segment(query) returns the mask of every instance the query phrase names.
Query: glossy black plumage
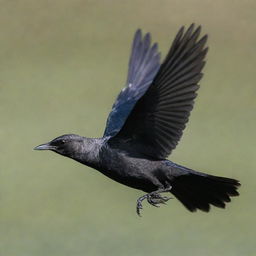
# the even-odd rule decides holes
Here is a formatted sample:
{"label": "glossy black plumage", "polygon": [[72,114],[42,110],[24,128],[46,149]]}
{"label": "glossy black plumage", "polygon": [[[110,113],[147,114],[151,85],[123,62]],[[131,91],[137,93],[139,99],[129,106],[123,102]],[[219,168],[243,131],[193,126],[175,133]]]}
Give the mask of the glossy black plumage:
{"label": "glossy black plumage", "polygon": [[104,135],[105,137],[109,136],[113,137],[119,132],[131,111],[138,100],[140,98],[143,96],[152,82],[160,66],[160,55],[157,48],[157,44],[153,44],[151,47],[151,37],[149,33],[142,38],[141,30],[137,30],[134,38],[131,55],[129,63],[128,75],[127,79],[126,86],[120,93],[117,98],[113,106],[108,118]]}
{"label": "glossy black plumage", "polygon": [[121,91],[114,104],[107,120],[106,129],[102,138],[88,138],[72,134],[63,135],[47,143],[34,148],[40,150],[51,150],[96,169],[113,180],[133,188],[148,192],[137,200],[137,214],[142,208],[142,201],[146,199],[150,204],[155,206],[167,202],[169,198],[162,196],[161,192],[171,192],[188,210],[193,211],[197,209],[208,212],[211,204],[224,209],[225,203],[230,202],[230,197],[238,195],[237,189],[240,184],[237,180],[233,179],[215,176],[193,170],[177,164],[165,159],[177,145],[180,139],[191,112],[202,75],[201,71],[205,63],[204,59],[208,49],[205,45],[207,40],[207,35],[200,38],[201,26],[196,28],[193,23],[186,31],[183,26],[179,31],[163,63],[160,66],[160,54],[157,48],[157,44],[151,44],[151,36],[147,33],[143,38],[140,29],[136,32],[133,43],[128,72],[126,87]]}
{"label": "glossy black plumage", "polygon": [[191,110],[192,110],[198,87],[198,83],[202,75],[201,71],[204,65],[204,58],[207,52],[207,48],[204,48],[207,38],[207,36],[202,37],[202,39],[197,41],[201,28],[199,27],[193,32],[194,25],[191,25],[185,33],[183,26],[179,31],[169,52],[159,71],[148,90],[136,104],[121,130],[115,138],[134,138],[133,143],[143,145],[141,150],[144,154],[157,159],[163,159],[167,157],[176,146],[181,136]]}

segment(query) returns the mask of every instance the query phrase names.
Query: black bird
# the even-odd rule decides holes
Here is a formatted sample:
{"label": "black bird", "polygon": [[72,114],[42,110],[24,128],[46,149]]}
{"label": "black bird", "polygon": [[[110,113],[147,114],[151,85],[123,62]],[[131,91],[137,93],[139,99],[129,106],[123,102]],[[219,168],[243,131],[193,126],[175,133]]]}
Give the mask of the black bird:
{"label": "black bird", "polygon": [[164,61],[160,65],[160,55],[157,44],[151,44],[151,37],[149,33],[142,37],[141,29],[136,32],[133,42],[126,85],[117,98],[108,117],[105,131],[102,138],[88,138],[73,134],[69,134],[58,137],[48,143],[37,146],[35,150],[50,150],[98,170],[108,177],[118,182],[133,188],[141,190],[147,193],[138,199],[136,209],[139,216],[142,208],[142,200],[147,199],[148,203],[154,206],[164,203],[171,198],[161,195],[162,192],[171,192],[188,210],[193,212],[199,209],[208,213],[211,205],[221,208],[225,208],[225,203],[230,201],[230,197],[239,195],[237,189],[240,184],[238,180],[205,174],[174,163],[165,159],[176,146],[181,137],[194,103],[202,74],[202,69],[205,63],[204,59],[208,50],[205,46],[207,39],[207,34],[200,38],[201,27],[196,27],[193,23],[186,31],[183,26],[178,32]]}

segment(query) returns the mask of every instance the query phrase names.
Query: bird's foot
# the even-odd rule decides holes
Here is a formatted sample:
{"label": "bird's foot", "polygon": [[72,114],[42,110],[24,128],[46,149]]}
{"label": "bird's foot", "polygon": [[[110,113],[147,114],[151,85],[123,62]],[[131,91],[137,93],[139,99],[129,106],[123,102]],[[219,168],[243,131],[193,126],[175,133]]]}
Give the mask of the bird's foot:
{"label": "bird's foot", "polygon": [[160,193],[166,192],[170,192],[171,188],[172,187],[169,187],[165,189],[161,189],[144,195],[138,198],[137,202],[136,211],[139,216],[141,216],[140,212],[143,208],[142,204],[143,200],[147,199],[148,203],[156,207],[157,207],[161,206],[158,204],[166,204],[167,201],[171,199],[171,197],[161,196]]}
{"label": "bird's foot", "polygon": [[154,194],[148,194],[147,199],[148,203],[156,207],[160,207],[159,203],[160,204],[166,204],[166,203],[170,198],[171,200],[171,197],[161,196],[161,195],[157,193],[152,193]]}
{"label": "bird's foot", "polygon": [[140,210],[144,209],[143,208],[142,203],[143,200],[147,198],[148,194],[146,194],[138,198],[137,202],[136,209],[137,214],[141,217]]}

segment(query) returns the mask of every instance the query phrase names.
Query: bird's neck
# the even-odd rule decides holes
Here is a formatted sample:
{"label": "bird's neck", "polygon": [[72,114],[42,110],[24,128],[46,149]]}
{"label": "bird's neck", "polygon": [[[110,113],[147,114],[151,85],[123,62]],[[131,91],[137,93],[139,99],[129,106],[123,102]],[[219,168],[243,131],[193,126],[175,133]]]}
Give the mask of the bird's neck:
{"label": "bird's neck", "polygon": [[90,167],[97,169],[99,168],[100,161],[99,154],[102,146],[104,142],[104,140],[100,138],[83,138],[83,142],[82,142],[80,147],[78,151],[77,151],[75,155],[69,156],[70,157],[75,160]]}

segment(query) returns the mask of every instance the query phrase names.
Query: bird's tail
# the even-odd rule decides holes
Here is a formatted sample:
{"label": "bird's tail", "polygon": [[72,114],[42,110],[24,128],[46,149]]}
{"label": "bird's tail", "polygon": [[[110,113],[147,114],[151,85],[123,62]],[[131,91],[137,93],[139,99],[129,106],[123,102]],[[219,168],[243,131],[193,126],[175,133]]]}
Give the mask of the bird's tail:
{"label": "bird's tail", "polygon": [[185,169],[188,171],[186,175],[181,175],[175,178],[172,183],[172,188],[171,192],[188,210],[193,212],[199,209],[206,212],[210,211],[210,204],[220,208],[225,208],[225,203],[229,202],[231,201],[230,197],[236,196],[240,195],[237,190],[240,185],[239,181],[233,179],[222,177],[214,176],[198,172],[193,171],[189,169]]}

